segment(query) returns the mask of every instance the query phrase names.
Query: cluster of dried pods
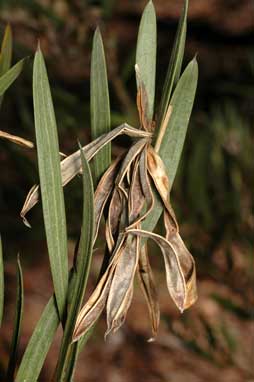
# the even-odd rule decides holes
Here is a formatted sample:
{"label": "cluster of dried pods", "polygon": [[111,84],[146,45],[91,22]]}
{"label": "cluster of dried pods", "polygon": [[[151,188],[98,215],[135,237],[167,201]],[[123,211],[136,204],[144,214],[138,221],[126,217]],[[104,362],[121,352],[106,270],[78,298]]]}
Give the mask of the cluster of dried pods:
{"label": "cluster of dried pods", "polygon": [[[153,239],[159,246],[163,255],[165,265],[167,286],[172,299],[181,312],[194,303],[197,297],[195,264],[193,258],[181,238],[176,218],[169,201],[170,186],[164,164],[158,153],[159,146],[170,117],[172,108],[169,106],[160,130],[155,147],[152,147],[151,142],[154,130],[154,123],[147,118],[147,97],[144,85],[140,79],[138,68],[136,70],[138,83],[137,104],[141,126],[137,129],[125,124],[116,128],[109,133],[101,136],[83,148],[85,155],[89,162],[101,148],[118,136],[124,134],[128,135],[135,139],[132,145],[124,156],[121,156],[114,161],[102,177],[95,192],[95,231],[94,244],[97,237],[100,223],[103,215],[106,221],[105,228],[106,241],[109,257],[108,264],[94,291],[78,315],[72,341],[76,341],[82,336],[93,326],[105,307],[107,312],[107,330],[106,335],[117,330],[123,323],[132,300],[134,279],[135,273],[137,273],[149,310],[153,339],[157,334],[160,317],[159,307],[153,274],[149,261],[146,242],[148,238]],[[142,229],[142,223],[154,207],[154,195],[156,191],[164,208],[163,215],[165,231],[164,236],[151,232]],[[78,150],[61,161],[62,182],[65,186],[71,179],[81,171],[80,151]],[[39,185],[34,185],[28,194],[21,213],[24,222],[29,225],[25,217],[26,213],[39,201]],[[24,145],[24,140],[16,139],[16,143]]]}
{"label": "cluster of dried pods", "polygon": [[[136,68],[138,83],[137,105],[140,119],[140,127],[138,131],[142,131],[148,135],[138,137],[124,156],[115,160],[100,180],[95,193],[95,240],[98,233],[98,229],[103,213],[106,219],[105,232],[107,247],[110,257],[108,266],[92,294],[80,312],[78,316],[72,340],[77,340],[88,331],[98,318],[105,306],[107,314],[107,330],[106,335],[117,330],[123,323],[132,300],[135,273],[137,272],[148,305],[151,322],[153,338],[157,333],[160,316],[158,300],[153,276],[147,252],[147,246],[144,239],[153,239],[159,246],[162,252],[165,264],[167,284],[170,295],[181,312],[194,303],[197,297],[196,286],[195,264],[193,258],[179,235],[179,230],[175,215],[169,201],[170,186],[165,167],[163,162],[157,153],[162,135],[158,139],[154,150],[151,144],[154,125],[147,117],[147,98],[145,89],[139,75],[138,68]],[[142,223],[154,207],[154,187],[158,193],[164,208],[164,215],[165,237],[141,229]],[[169,108],[161,128],[162,133],[170,118],[171,106]]]}

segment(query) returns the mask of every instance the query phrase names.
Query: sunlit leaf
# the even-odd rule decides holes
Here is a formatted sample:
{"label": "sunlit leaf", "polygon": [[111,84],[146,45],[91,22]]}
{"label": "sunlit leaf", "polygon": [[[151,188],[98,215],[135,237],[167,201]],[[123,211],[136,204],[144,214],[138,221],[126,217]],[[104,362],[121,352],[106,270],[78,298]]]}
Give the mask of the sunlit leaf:
{"label": "sunlit leaf", "polygon": [[[109,132],[110,128],[110,108],[108,86],[106,64],[102,39],[99,29],[97,28],[94,35],[91,62],[91,86],[90,90],[91,104],[91,135],[93,140],[105,133]],[[94,163],[95,183],[97,183],[104,172],[107,169],[111,162],[111,144],[109,143],[94,157]]]}
{"label": "sunlit leaf", "polygon": [[16,365],[17,358],[17,354],[19,343],[21,331],[21,327],[23,315],[24,293],[23,280],[23,276],[20,261],[18,256],[17,263],[17,281],[16,296],[15,313],[14,328],[12,338],[9,361],[6,378],[7,382],[13,382]]}
{"label": "sunlit leaf", "polygon": [[33,81],[34,114],[37,150],[42,202],[44,220],[51,270],[58,309],[61,318],[63,315],[67,298],[68,278],[68,262],[67,239],[65,210],[60,164],[59,148],[56,123],[54,111],[46,69],[42,53],[39,48],[36,53],[34,62]]}
{"label": "sunlit leaf", "polygon": [[150,120],[152,120],[154,111],[155,86],[156,64],[157,35],[156,18],[155,10],[152,1],[149,1],[143,13],[141,20],[138,35],[136,55],[136,63],[138,66],[141,74],[141,78],[144,84],[147,95],[147,115]]}

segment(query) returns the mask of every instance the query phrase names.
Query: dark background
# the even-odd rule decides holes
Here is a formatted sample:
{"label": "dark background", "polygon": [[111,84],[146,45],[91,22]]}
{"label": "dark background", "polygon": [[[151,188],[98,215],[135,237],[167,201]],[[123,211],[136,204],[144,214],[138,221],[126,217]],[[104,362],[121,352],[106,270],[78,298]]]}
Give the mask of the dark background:
{"label": "dark background", "polygon": [[[181,315],[176,311],[167,292],[160,254],[151,257],[160,296],[162,320],[158,339],[154,344],[147,343],[150,333],[148,317],[144,300],[137,284],[133,303],[123,328],[104,343],[105,319],[101,318],[98,327],[85,350],[76,373],[76,381],[96,381],[115,382],[146,381],[151,382],[254,381],[253,264],[254,221],[253,210],[254,166],[253,157],[254,129],[254,5],[252,0],[190,0],[187,40],[184,67],[196,53],[199,66],[199,81],[196,99],[182,158],[172,193],[172,202],[179,220],[181,232],[196,260],[198,276],[199,300],[193,308]],[[1,0],[0,5],[0,29],[2,33],[7,22],[11,23],[14,35],[14,62],[26,55],[30,56],[24,72],[6,93],[0,113],[1,129],[34,141],[31,79],[33,55],[39,38],[47,63],[58,125],[61,151],[68,154],[77,149],[77,138],[84,144],[90,140],[89,87],[90,55],[93,32],[98,24],[101,28],[107,59],[113,127],[125,120],[136,125],[134,65],[136,40],[140,16],[146,2],[142,1],[28,0],[19,1]],[[38,205],[29,215],[32,231],[24,226],[19,215],[26,193],[38,179],[35,153],[1,141],[0,202],[0,231],[3,239],[6,277],[6,307],[4,325],[1,330],[0,353],[0,371],[6,368],[12,326],[15,292],[15,257],[20,252],[25,281],[25,307],[20,354],[24,349],[33,328],[51,292],[51,283],[43,230],[41,209]],[[154,0],[158,21],[157,97],[159,99],[181,9],[181,1]],[[82,192],[78,179],[65,189],[70,255],[73,251],[80,227]],[[39,381],[48,381],[55,365],[60,336],[59,332]],[[100,253],[95,253],[90,285],[92,291],[101,260]],[[112,149],[115,155],[126,143],[123,139]]]}

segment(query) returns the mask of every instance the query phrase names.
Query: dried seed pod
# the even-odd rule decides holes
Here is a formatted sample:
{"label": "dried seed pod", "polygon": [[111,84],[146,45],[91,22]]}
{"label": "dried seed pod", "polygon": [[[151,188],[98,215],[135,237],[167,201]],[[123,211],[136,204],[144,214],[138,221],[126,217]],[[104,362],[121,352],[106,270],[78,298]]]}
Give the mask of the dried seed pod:
{"label": "dried seed pod", "polygon": [[[90,161],[105,145],[113,140],[120,135],[127,135],[131,137],[140,138],[146,137],[148,140],[151,136],[151,133],[134,128],[125,123],[117,127],[111,131],[99,137],[89,144],[83,147],[83,150],[87,160]],[[72,154],[68,156],[61,161],[61,165],[62,185],[64,186],[70,182],[77,174],[81,172],[81,167],[80,150],[77,150]],[[29,192],[27,196],[24,204],[21,211],[20,215],[26,225],[30,226],[25,216],[34,206],[39,200],[39,185],[34,185]]]}
{"label": "dried seed pod", "polygon": [[84,306],[79,313],[75,326],[73,334],[73,342],[77,341],[80,337],[87,333],[87,332],[93,325],[97,320],[105,306],[108,296],[109,291],[114,274],[117,263],[123,252],[125,247],[125,237],[121,236],[118,241],[116,248],[110,260],[108,267],[99,282],[94,291]]}
{"label": "dried seed pod", "polygon": [[[177,221],[169,200],[170,186],[166,170],[163,162],[157,152],[162,136],[157,139],[157,149],[152,148],[149,135],[144,137],[139,136],[139,140],[132,145],[121,162],[118,173],[111,168],[105,174],[99,187],[105,183],[106,191],[99,191],[103,195],[97,207],[99,222],[105,200],[110,198],[106,223],[106,238],[109,251],[112,255],[107,269],[94,292],[79,314],[74,334],[74,341],[87,331],[106,305],[107,315],[107,330],[105,337],[111,332],[115,332],[123,323],[132,300],[134,276],[137,270],[141,285],[148,307],[152,329],[153,338],[157,335],[160,317],[159,305],[151,268],[148,257],[146,244],[141,246],[141,237],[154,240],[160,248],[164,259],[168,291],[177,307],[181,312],[194,303],[197,297],[195,264],[180,235]],[[153,185],[158,193],[164,208],[164,222],[166,233],[165,237],[141,229],[141,223],[153,209],[154,203]],[[138,87],[137,104],[142,131],[150,132],[154,124],[147,117],[147,94],[138,69],[136,65],[136,71]],[[170,104],[163,124],[168,123],[172,109]],[[113,186],[112,178],[116,178]],[[95,149],[91,145],[91,150]]]}
{"label": "dried seed pod", "polygon": [[108,297],[107,302],[107,323],[108,329],[106,335],[112,331],[114,332],[121,326],[124,321],[131,302],[131,298],[133,289],[133,284],[134,278],[138,263],[139,253],[139,237],[128,237],[126,240],[126,244],[124,249],[121,255],[118,260],[110,288]]}
{"label": "dried seed pod", "polygon": [[152,331],[152,338],[155,338],[157,335],[160,319],[160,311],[158,298],[155,284],[152,269],[149,261],[148,254],[147,244],[145,244],[140,250],[138,268],[138,276],[141,287],[147,303],[151,323]]}

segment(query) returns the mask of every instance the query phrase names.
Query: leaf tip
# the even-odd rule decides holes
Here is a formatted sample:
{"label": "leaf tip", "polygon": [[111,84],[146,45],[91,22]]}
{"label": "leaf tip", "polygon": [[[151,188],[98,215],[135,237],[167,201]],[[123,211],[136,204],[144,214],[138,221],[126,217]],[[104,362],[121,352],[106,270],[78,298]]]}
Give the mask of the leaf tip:
{"label": "leaf tip", "polygon": [[79,140],[77,140],[77,143],[80,151],[82,151],[82,146]]}
{"label": "leaf tip", "polygon": [[41,53],[41,48],[40,39],[38,39],[37,43],[37,47],[36,52]]}
{"label": "leaf tip", "polygon": [[99,25],[97,25],[95,30],[95,34],[100,34],[101,32],[100,33],[100,29]]}
{"label": "leaf tip", "polygon": [[155,9],[154,5],[153,0],[149,0],[145,8],[145,12],[147,9],[147,11],[151,11],[155,16]]}
{"label": "leaf tip", "polygon": [[197,66],[198,64],[197,60],[198,52],[197,52],[193,58],[191,62],[193,65]]}
{"label": "leaf tip", "polygon": [[98,41],[102,40],[102,38],[100,28],[98,24],[95,30],[93,40],[94,42],[98,42]]}
{"label": "leaf tip", "polygon": [[6,30],[5,28],[6,33],[11,34],[12,32],[12,30],[10,22],[8,22],[6,26]]}
{"label": "leaf tip", "polygon": [[154,5],[153,0],[149,0],[147,6],[152,6],[154,9]]}

